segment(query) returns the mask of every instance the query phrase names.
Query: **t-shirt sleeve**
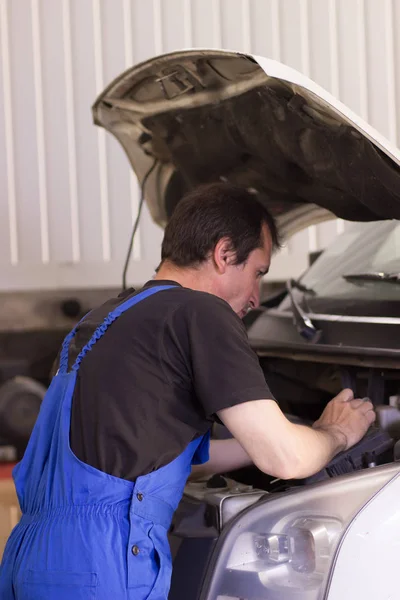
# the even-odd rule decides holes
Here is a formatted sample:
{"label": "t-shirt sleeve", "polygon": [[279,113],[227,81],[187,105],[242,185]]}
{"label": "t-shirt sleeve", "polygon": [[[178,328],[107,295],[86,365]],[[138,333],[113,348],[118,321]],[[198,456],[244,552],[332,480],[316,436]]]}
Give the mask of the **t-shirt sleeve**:
{"label": "t-shirt sleeve", "polygon": [[209,418],[218,411],[248,401],[263,399],[275,400],[267,384],[257,356],[250,346],[246,330],[243,323],[226,302],[209,294],[201,294],[186,306],[187,329],[190,349],[190,364],[196,396]]}

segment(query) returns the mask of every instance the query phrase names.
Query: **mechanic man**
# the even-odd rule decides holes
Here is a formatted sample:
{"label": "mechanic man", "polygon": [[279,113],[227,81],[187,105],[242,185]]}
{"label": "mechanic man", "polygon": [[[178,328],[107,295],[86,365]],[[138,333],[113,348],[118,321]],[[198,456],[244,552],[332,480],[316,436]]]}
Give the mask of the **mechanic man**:
{"label": "mechanic man", "polygon": [[[336,454],[360,440],[376,417],[371,403],[353,399],[351,391],[344,390],[330,402],[313,428],[293,424],[285,418],[267,385],[257,359],[249,344],[241,318],[259,303],[260,280],[268,270],[273,248],[278,246],[278,234],[272,217],[250,192],[222,182],[197,189],[180,202],[166,228],[162,248],[162,261],[153,280],[137,293],[131,289],[92,312],[67,336],[60,351],[58,371],[47,393],[23,460],[15,469],[14,476],[23,515],[7,544],[0,573],[0,600],[90,600],[167,600],[171,569],[167,531],[193,464],[202,474],[228,471],[254,462],[263,471],[279,478],[302,478],[318,471]],[[209,442],[210,426],[218,416],[235,438]]]}

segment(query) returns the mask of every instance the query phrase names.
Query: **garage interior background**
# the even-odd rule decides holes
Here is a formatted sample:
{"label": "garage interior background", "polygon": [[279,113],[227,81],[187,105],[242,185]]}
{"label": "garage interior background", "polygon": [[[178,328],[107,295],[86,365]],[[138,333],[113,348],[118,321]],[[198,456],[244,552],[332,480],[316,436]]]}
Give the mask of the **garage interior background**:
{"label": "garage interior background", "polygon": [[[395,144],[400,138],[400,40],[395,28],[400,24],[400,2],[391,0],[0,0],[0,292],[33,290],[119,287],[131,228],[138,206],[138,186],[121,147],[112,137],[92,124],[90,108],[98,93],[123,70],[156,54],[186,47],[216,47],[254,53],[282,61],[309,76],[346,104]],[[325,247],[346,225],[340,221],[331,221],[297,234],[274,261],[269,280],[280,281],[299,274],[306,267],[309,252]],[[162,233],[144,211],[127,281],[137,284],[151,277],[158,262]]]}

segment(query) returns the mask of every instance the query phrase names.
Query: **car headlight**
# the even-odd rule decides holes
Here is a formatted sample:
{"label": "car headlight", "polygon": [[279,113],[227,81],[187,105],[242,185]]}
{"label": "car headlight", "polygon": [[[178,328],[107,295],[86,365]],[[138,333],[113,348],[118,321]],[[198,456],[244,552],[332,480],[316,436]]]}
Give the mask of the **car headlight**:
{"label": "car headlight", "polygon": [[399,472],[399,463],[366,470],[304,488],[270,496],[243,512],[222,533],[209,566],[202,600],[292,600],[320,600],[323,596],[337,547],[350,522],[367,501]]}

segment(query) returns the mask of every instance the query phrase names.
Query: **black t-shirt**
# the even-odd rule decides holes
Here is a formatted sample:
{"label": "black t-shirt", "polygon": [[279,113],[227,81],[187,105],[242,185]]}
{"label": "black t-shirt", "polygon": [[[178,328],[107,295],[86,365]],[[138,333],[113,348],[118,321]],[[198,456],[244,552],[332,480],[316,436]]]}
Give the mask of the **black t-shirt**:
{"label": "black t-shirt", "polygon": [[[267,385],[256,355],[250,347],[244,325],[228,304],[214,295],[185,288],[173,282],[157,280],[148,282],[145,287],[171,284],[177,286],[156,293],[129,309],[116,320],[82,360],[73,399],[70,436],[71,449],[79,459],[104,472],[133,481],[138,477],[166,465],[180,454],[191,441],[208,431],[216,417],[215,413],[221,409],[248,401],[273,397]],[[80,325],[70,348],[69,361],[71,365],[96,328],[110,311],[137,292],[131,289],[91,312]]]}

